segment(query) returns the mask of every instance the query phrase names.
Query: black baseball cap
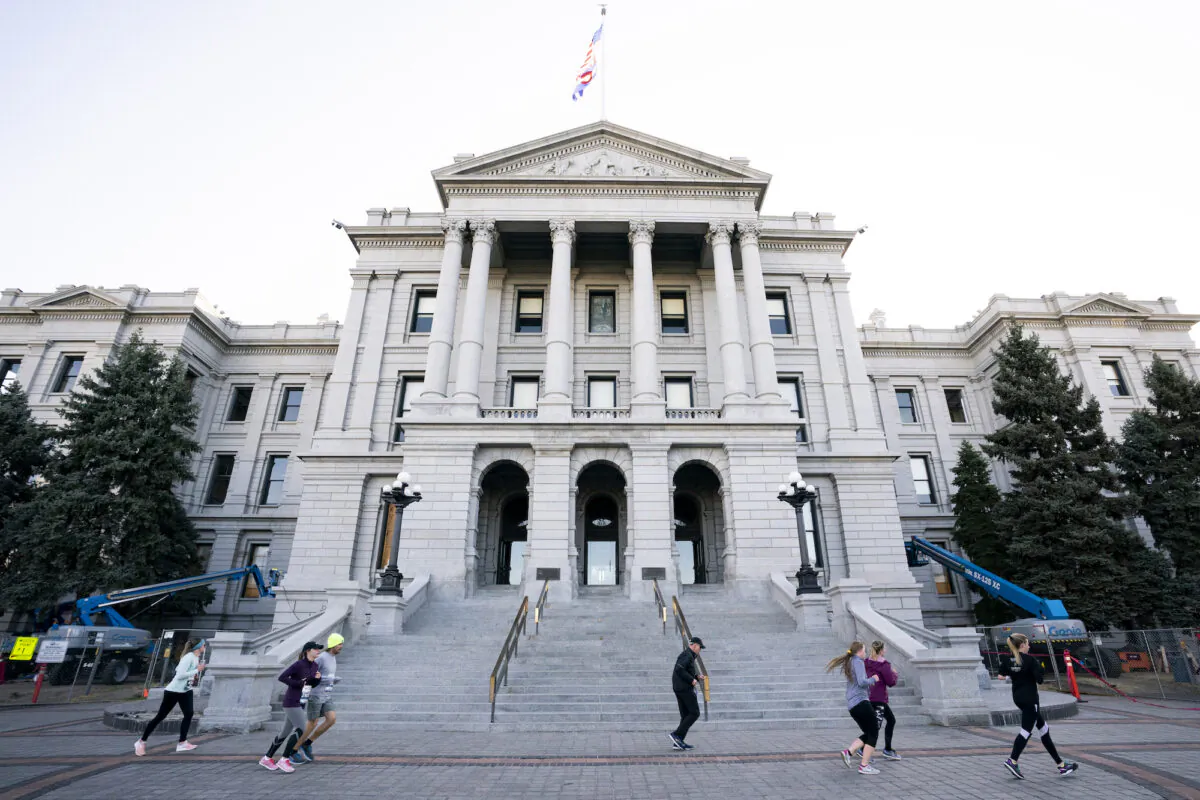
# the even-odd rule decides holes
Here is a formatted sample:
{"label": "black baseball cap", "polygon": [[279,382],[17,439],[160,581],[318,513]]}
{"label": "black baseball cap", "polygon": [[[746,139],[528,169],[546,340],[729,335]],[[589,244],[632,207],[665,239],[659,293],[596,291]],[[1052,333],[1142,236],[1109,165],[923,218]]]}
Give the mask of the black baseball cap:
{"label": "black baseball cap", "polygon": [[699,637],[692,637],[689,643],[699,645],[701,649],[706,649],[702,641]]}
{"label": "black baseball cap", "polygon": [[324,646],[318,642],[310,641],[306,642],[302,648],[301,653],[304,653],[312,649],[324,650]]}

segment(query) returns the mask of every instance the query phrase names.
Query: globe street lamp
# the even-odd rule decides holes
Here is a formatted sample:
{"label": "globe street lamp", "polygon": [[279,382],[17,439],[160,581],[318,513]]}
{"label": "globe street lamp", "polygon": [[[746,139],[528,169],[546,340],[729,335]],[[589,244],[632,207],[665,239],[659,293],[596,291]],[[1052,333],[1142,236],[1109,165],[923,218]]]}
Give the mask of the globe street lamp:
{"label": "globe street lamp", "polygon": [[383,572],[376,593],[402,596],[401,582],[404,576],[399,572],[397,565],[401,528],[404,509],[414,503],[419,502],[422,498],[420,486],[411,484],[411,476],[406,472],[401,472],[396,476],[394,484],[389,484],[382,490],[382,500],[395,508],[394,526],[391,538],[389,552],[389,562]]}
{"label": "globe street lamp", "polygon": [[794,510],[796,517],[802,562],[801,568],[796,574],[798,585],[796,594],[821,593],[817,573],[810,563],[803,514],[803,509],[806,504],[816,499],[818,493],[807,485],[798,471],[794,471],[786,477],[786,482],[778,487],[778,499],[790,505]]}

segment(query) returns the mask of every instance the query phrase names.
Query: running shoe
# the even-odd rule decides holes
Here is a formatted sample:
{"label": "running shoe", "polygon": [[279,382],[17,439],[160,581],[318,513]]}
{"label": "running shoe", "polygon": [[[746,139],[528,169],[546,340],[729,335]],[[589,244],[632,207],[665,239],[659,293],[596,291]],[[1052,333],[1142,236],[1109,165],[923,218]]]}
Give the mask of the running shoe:
{"label": "running shoe", "polygon": [[862,775],[876,775],[881,774],[879,770],[870,764],[862,765],[860,764],[858,768],[858,773]]}
{"label": "running shoe", "polygon": [[301,747],[308,761],[311,762],[315,761],[315,758],[313,754],[311,742],[307,742]]}
{"label": "running shoe", "polygon": [[259,765],[264,767],[271,771],[275,771],[278,767],[276,763],[269,757],[264,755],[259,761]]}
{"label": "running shoe", "polygon": [[902,756],[895,751],[890,749],[885,749],[880,751],[885,759],[890,760],[897,761],[902,760]]}
{"label": "running shoe", "polygon": [[682,750],[686,749],[683,745],[683,741],[677,737],[674,733],[669,733],[668,735],[673,744],[673,748],[678,750]]}
{"label": "running shoe", "polygon": [[176,752],[184,752],[196,749],[197,746],[186,741],[177,743]]}
{"label": "running shoe", "polygon": [[1023,779],[1023,775],[1017,762],[1010,758],[1005,761],[1004,765],[1009,772],[1017,779]]}
{"label": "running shoe", "polygon": [[294,772],[294,766],[289,758],[281,758],[276,764],[277,768],[284,773],[290,773]]}
{"label": "running shoe", "polygon": [[145,741],[139,738],[135,741],[135,745],[134,749],[137,756],[144,756],[146,752]]}
{"label": "running shoe", "polygon": [[1076,762],[1064,761],[1062,765],[1058,767],[1058,774],[1065,777],[1074,774],[1077,770],[1079,765]]}
{"label": "running shoe", "polygon": [[681,740],[682,750],[688,750],[695,749],[695,746],[687,743]]}
{"label": "running shoe", "polygon": [[293,753],[293,755],[289,757],[293,765],[300,765],[308,762],[309,760],[301,748],[297,748]]}
{"label": "running shoe", "polygon": [[844,749],[840,754],[844,763],[847,768],[853,768],[852,759],[852,755],[853,755],[849,749]]}

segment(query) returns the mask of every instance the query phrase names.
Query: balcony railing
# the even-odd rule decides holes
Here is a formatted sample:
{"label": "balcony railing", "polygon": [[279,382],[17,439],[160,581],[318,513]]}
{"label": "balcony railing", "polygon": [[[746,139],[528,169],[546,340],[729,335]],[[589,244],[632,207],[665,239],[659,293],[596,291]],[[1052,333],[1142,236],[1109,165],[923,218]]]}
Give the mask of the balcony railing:
{"label": "balcony railing", "polygon": [[538,414],[537,409],[519,408],[505,408],[482,408],[480,411],[480,417],[487,419],[533,420],[537,418]]}
{"label": "balcony railing", "polygon": [[630,408],[578,408],[573,411],[573,419],[606,420],[618,420],[630,418]]}
{"label": "balcony railing", "polygon": [[715,420],[721,418],[721,410],[717,408],[689,408],[675,409],[667,408],[665,417],[669,420]]}

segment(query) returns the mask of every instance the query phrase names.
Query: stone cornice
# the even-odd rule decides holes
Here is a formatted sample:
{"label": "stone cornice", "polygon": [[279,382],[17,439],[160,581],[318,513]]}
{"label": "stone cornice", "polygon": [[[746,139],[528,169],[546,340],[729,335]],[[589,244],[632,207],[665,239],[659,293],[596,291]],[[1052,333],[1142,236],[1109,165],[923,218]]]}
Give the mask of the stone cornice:
{"label": "stone cornice", "polygon": [[398,234],[383,234],[385,235],[353,236],[356,245],[362,249],[393,248],[403,248],[416,249],[420,248],[439,249],[444,246],[444,238],[419,238]]}
{"label": "stone cornice", "polygon": [[849,240],[844,239],[823,241],[788,239],[784,240],[772,238],[767,238],[767,234],[763,234],[759,240],[760,251],[793,251],[843,253]]}
{"label": "stone cornice", "polygon": [[446,196],[480,197],[503,196],[611,197],[634,198],[673,197],[736,199],[758,199],[761,194],[758,190],[733,188],[719,183],[709,183],[687,179],[656,179],[656,184],[632,185],[615,180],[584,183],[574,178],[560,178],[554,183],[534,183],[535,179],[523,176],[520,183],[498,183],[473,179],[471,185],[449,186],[445,189]]}

